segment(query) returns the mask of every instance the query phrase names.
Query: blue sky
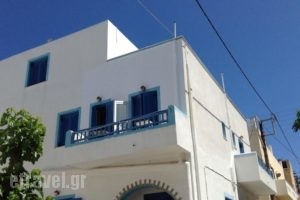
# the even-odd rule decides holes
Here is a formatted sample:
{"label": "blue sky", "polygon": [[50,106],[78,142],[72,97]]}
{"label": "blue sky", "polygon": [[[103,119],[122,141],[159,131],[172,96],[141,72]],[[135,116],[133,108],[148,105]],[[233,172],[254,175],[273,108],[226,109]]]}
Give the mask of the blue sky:
{"label": "blue sky", "polygon": [[[294,0],[254,0],[250,1],[230,0],[199,0],[219,31],[233,54],[239,62],[248,76],[267,103],[276,115],[284,130],[288,139],[296,154],[300,157],[300,148],[299,144],[300,134],[293,133],[291,129],[296,110],[300,107],[300,94],[299,90],[300,76],[300,11],[300,1]],[[143,47],[172,38],[171,34],[162,26],[135,0],[25,0],[6,0],[0,2],[0,60],[44,43],[49,39],[56,39],[107,19],[111,20],[129,39],[139,47]],[[177,34],[185,37],[217,80],[221,80],[221,73],[224,73],[227,93],[239,108],[245,117],[257,116],[263,119],[270,117],[269,111],[265,108],[236,67],[207,22],[194,0],[140,0],[152,13],[156,15],[165,26],[172,31],[172,26],[174,19],[177,23]],[[273,146],[273,150],[278,158],[291,160],[296,172],[300,173],[300,164],[290,152],[289,147],[277,125],[276,134],[267,138],[268,143]]]}

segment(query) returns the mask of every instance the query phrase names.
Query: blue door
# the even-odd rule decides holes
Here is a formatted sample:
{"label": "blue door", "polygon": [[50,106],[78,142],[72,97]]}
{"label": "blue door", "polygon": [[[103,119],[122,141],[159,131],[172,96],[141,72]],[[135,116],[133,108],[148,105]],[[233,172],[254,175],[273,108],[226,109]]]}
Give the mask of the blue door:
{"label": "blue door", "polygon": [[59,120],[59,133],[58,137],[57,146],[64,146],[65,144],[65,140],[66,132],[69,130],[77,131],[78,130],[79,116],[79,111],[75,111],[69,113],[60,115]]}
{"label": "blue door", "polygon": [[92,107],[92,112],[91,127],[102,126],[108,124],[113,123],[113,101],[110,101],[110,102],[99,104]]}

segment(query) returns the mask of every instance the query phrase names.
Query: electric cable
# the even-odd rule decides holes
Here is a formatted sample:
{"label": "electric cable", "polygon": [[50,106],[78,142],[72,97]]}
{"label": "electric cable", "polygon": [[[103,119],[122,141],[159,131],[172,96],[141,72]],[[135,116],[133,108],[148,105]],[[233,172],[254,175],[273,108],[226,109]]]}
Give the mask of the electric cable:
{"label": "electric cable", "polygon": [[250,80],[245,72],[239,63],[230,50],[219,32],[211,20],[208,15],[199,1],[200,0],[195,0],[198,6],[202,12],[208,22],[219,39],[226,50],[237,67],[247,81],[250,86],[253,90],[256,95],[261,101],[264,105],[266,109],[270,112],[271,115],[275,116],[275,120],[277,123],[285,140],[288,145],[290,149],[289,153],[290,152],[295,157],[298,162],[299,166],[300,164],[300,163],[299,159],[294,150],[292,146],[288,140],[286,136],[286,134],[281,125],[279,121],[274,113],[270,107],[266,102],[262,96],[258,91],[254,85]]}

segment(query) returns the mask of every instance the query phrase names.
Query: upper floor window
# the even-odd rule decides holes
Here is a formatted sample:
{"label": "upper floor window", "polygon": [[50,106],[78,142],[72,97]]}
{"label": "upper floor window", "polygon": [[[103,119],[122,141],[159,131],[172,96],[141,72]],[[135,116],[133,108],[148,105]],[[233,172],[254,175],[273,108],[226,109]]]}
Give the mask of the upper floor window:
{"label": "upper floor window", "polygon": [[283,168],[286,168],[284,169],[288,168],[287,161],[282,161],[282,164]]}
{"label": "upper floor window", "polygon": [[234,148],[236,148],[236,142],[235,135],[236,135],[233,131],[232,133],[232,143]]}
{"label": "upper floor window", "polygon": [[113,101],[108,101],[110,102],[102,103],[98,103],[91,106],[91,127],[94,127],[104,125],[111,123],[113,123],[113,116],[114,112],[113,107]]}
{"label": "upper floor window", "polygon": [[239,138],[239,143],[238,141],[239,145],[240,153],[245,153],[243,141],[240,139]]}
{"label": "upper floor window", "polygon": [[223,137],[225,140],[227,138],[226,133],[226,127],[224,123],[225,122],[221,122],[222,127],[222,131]]}
{"label": "upper floor window", "polygon": [[78,109],[74,110],[73,110],[61,113],[58,117],[58,129],[57,142],[56,146],[63,146],[65,145],[65,141],[66,133],[68,130],[77,131],[79,127],[79,116],[80,110]]}
{"label": "upper floor window", "polygon": [[28,69],[27,80],[26,85],[27,87],[41,82],[46,81],[47,76],[48,64],[49,59],[49,55],[46,55],[30,61],[29,60]]}
{"label": "upper floor window", "polygon": [[131,109],[132,117],[137,117],[154,112],[158,111],[158,94],[157,90],[151,90],[149,91],[144,91],[137,94],[131,96]]}

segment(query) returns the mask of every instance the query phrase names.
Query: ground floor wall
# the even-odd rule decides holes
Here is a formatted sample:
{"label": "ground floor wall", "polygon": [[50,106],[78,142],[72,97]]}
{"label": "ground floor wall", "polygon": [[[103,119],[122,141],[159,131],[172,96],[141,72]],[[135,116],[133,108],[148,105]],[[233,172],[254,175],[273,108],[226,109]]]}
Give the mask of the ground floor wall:
{"label": "ground floor wall", "polygon": [[45,196],[59,194],[61,196],[74,194],[82,199],[95,200],[103,199],[110,200],[129,200],[133,198],[135,200],[143,200],[143,196],[148,193],[165,192],[169,194],[174,200],[184,199],[191,200],[189,167],[184,163],[175,163],[173,164],[154,165],[134,166],[108,168],[85,170],[66,169],[64,170],[44,170],[43,174],[45,178],[44,183],[44,190]]}
{"label": "ground floor wall", "polygon": [[[80,197],[84,200],[97,200],[101,199],[110,200],[144,200],[144,195],[155,193],[166,193],[175,200],[200,200],[193,196],[193,185],[198,184],[193,180],[189,161],[180,163],[160,164],[153,164],[138,166],[113,167],[85,170],[75,169],[43,170],[44,179],[44,190],[45,196],[59,194],[60,196],[73,195]],[[199,176],[200,184],[197,186],[201,188],[201,200],[220,200],[229,199],[236,200],[240,199],[245,200],[255,200],[252,195],[238,197],[235,193],[238,188],[235,184],[228,180],[229,173],[223,175],[208,167],[200,167]]]}

